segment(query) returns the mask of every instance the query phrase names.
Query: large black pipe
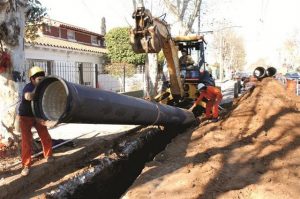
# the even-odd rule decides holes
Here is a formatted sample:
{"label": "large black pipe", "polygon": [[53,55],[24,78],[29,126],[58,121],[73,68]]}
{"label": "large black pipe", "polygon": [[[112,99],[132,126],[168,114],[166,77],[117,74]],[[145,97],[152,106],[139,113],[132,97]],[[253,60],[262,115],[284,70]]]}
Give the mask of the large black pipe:
{"label": "large black pipe", "polygon": [[253,76],[257,78],[257,79],[261,79],[265,77],[266,75],[266,71],[264,67],[259,67],[255,68],[255,69],[253,73]]}
{"label": "large black pipe", "polygon": [[54,121],[58,123],[82,123],[105,124],[125,124],[148,125],[185,125],[193,123],[196,120],[192,112],[179,108],[152,102],[108,91],[91,88],[68,82],[61,78],[53,76],[48,76],[37,87],[35,93],[36,93],[35,98],[32,102],[33,111],[36,117],[46,120]]}
{"label": "large black pipe", "polygon": [[273,77],[276,73],[277,72],[276,68],[272,67],[268,67],[266,70],[266,75],[269,77]]}

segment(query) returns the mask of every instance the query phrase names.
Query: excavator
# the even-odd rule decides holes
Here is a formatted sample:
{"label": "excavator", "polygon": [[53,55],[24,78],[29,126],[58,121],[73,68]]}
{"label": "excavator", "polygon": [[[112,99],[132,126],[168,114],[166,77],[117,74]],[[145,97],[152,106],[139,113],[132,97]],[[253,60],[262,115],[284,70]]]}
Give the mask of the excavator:
{"label": "excavator", "polygon": [[[204,51],[206,43],[202,35],[192,35],[172,37],[170,33],[170,27],[164,19],[153,17],[150,11],[143,6],[138,6],[132,16],[135,21],[135,27],[130,30],[130,42],[135,53],[158,53],[162,50],[166,60],[167,70],[168,68],[169,81],[164,82],[167,88],[163,89],[154,99],[158,102],[179,107],[183,107],[198,97],[199,93],[196,86],[200,83],[204,83],[206,85],[215,85],[214,80],[205,68],[205,60]],[[186,53],[189,57],[192,51],[197,53],[199,59],[197,63],[192,62],[188,63],[182,63],[181,58],[178,57],[179,51]]]}

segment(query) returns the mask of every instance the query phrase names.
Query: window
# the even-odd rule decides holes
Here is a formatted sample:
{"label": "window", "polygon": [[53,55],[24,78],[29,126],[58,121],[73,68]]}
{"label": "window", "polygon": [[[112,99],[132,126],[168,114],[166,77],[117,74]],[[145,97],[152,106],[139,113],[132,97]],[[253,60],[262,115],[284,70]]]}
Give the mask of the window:
{"label": "window", "polygon": [[75,40],[75,32],[70,30],[67,31],[67,36],[68,40]]}
{"label": "window", "polygon": [[91,43],[94,45],[99,45],[98,42],[97,37],[95,36],[91,36]]}

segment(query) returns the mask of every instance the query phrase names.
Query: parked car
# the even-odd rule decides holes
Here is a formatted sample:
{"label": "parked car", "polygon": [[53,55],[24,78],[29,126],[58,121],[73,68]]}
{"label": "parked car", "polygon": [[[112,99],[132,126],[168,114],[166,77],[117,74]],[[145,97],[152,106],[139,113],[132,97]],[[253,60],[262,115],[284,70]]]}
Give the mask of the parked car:
{"label": "parked car", "polygon": [[243,81],[245,79],[250,77],[252,75],[250,73],[244,72],[237,72],[233,75],[233,79],[238,80],[242,80]]}
{"label": "parked car", "polygon": [[299,79],[300,81],[300,74],[296,72],[294,73],[288,73],[284,76],[288,79]]}

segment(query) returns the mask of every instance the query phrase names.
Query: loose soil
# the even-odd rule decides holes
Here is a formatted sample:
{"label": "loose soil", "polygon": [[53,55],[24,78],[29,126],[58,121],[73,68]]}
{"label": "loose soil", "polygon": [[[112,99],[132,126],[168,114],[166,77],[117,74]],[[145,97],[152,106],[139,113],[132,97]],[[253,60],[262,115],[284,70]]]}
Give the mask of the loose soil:
{"label": "loose soil", "polygon": [[251,90],[235,101],[229,113],[222,115],[223,119],[216,123],[201,123],[198,128],[177,136],[167,147],[164,151],[158,154],[153,161],[148,163],[133,185],[127,191],[123,198],[198,198],[299,198],[300,192],[300,98],[289,92],[277,81],[270,78],[266,78]]}
{"label": "loose soil", "polygon": [[[257,84],[257,86],[235,101],[229,112],[222,114],[222,120],[216,123],[202,122],[199,126],[179,135],[169,144],[165,150],[155,156],[154,161],[148,162],[140,175],[124,195],[122,198],[223,198],[297,198],[300,194],[300,147],[300,98],[286,91],[282,85],[275,80],[267,78]],[[4,176],[20,172],[20,166],[7,171],[7,167],[19,160],[18,148],[9,152],[2,147],[0,162],[0,173]],[[56,173],[61,177],[54,178],[58,182],[62,182],[75,176],[82,167],[75,163],[70,171],[49,170],[49,172]],[[59,183],[55,185],[43,175],[40,181],[44,188],[36,189],[40,196],[58,186]],[[29,179],[25,189],[31,190],[29,186]],[[41,172],[46,168],[40,168]]]}

